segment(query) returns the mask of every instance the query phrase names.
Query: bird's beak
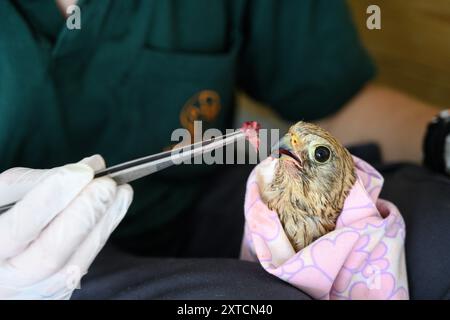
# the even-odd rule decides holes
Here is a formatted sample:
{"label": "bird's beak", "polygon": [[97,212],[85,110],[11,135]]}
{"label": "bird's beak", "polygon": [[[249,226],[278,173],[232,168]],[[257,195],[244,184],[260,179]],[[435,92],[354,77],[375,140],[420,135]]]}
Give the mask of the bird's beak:
{"label": "bird's beak", "polygon": [[303,164],[301,158],[297,155],[295,150],[292,145],[292,140],[290,134],[287,134],[282,137],[278,143],[273,146],[271,150],[272,152],[272,156],[276,158],[280,158],[283,154],[290,157],[294,159],[301,168]]}
{"label": "bird's beak", "polygon": [[272,152],[275,156],[277,153],[279,157],[280,156],[279,151],[280,149],[289,151],[290,152],[294,151],[291,143],[291,140],[289,134],[285,134],[272,148]]}

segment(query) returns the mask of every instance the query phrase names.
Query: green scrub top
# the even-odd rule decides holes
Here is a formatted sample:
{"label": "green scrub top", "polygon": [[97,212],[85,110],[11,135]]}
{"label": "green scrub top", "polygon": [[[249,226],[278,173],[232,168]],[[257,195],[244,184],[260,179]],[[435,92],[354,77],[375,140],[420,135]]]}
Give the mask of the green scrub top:
{"label": "green scrub top", "polygon": [[[164,150],[172,145],[171,134],[174,129],[182,127],[192,130],[193,120],[203,120],[203,129],[216,128],[223,130],[232,126],[236,88],[242,89],[254,98],[271,106],[287,120],[311,120],[324,117],[334,112],[353,96],[373,75],[375,69],[359,41],[344,1],[312,0],[157,0],[135,1],[103,0],[81,0],[77,2],[81,10],[81,29],[70,30],[53,0],[1,0],[0,5],[0,170],[16,166],[47,168],[77,161],[86,156],[98,153],[111,165]],[[127,216],[114,236],[125,240],[150,235],[195,202],[204,181],[218,167],[193,165],[171,168],[133,184],[136,196]]]}

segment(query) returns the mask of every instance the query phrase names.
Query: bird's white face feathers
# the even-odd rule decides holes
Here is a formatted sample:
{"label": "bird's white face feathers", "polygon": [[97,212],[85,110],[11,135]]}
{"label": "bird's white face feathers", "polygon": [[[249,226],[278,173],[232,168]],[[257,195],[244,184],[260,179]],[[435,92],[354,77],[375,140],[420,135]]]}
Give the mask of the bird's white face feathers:
{"label": "bird's white face feathers", "polygon": [[270,184],[273,180],[275,173],[276,167],[278,163],[278,159],[272,158],[274,157],[269,157],[258,165],[256,169],[257,173],[257,177],[258,181],[257,182],[259,186]]}

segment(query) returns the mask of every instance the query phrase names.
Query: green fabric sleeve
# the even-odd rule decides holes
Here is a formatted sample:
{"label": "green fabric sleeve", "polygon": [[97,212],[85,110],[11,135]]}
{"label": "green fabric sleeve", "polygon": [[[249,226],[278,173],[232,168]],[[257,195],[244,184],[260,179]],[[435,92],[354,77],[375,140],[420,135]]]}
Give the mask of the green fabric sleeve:
{"label": "green fabric sleeve", "polygon": [[275,108],[286,120],[315,120],[326,116],[336,111],[346,102],[369,80],[374,76],[375,70],[371,60],[359,40],[345,1],[337,0],[306,0],[302,1],[292,0],[250,0],[247,21],[244,30],[245,38],[239,70],[239,79],[240,87],[255,99],[268,104]]}

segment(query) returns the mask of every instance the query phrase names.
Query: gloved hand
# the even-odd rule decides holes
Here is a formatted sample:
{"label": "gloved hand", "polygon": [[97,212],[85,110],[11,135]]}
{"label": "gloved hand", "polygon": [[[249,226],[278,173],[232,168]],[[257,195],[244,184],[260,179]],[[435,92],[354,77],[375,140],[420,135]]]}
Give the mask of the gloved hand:
{"label": "gloved hand", "polygon": [[11,209],[0,216],[0,299],[69,299],[96,256],[102,248],[112,232],[123,218],[132,200],[133,192],[129,185],[117,186],[112,179],[104,177],[93,180],[94,172],[105,167],[102,157],[94,156],[77,163],[49,170],[37,170],[22,168],[14,168],[0,174],[0,204],[5,204],[22,199]]}

